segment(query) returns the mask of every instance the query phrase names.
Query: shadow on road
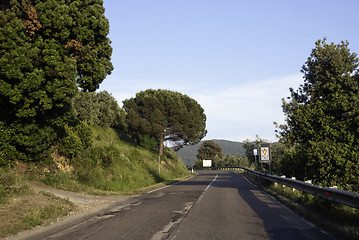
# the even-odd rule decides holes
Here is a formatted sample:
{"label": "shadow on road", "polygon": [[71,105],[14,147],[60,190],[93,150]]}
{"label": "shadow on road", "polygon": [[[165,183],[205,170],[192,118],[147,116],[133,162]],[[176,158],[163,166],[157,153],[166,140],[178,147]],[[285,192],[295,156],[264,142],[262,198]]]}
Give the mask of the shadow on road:
{"label": "shadow on road", "polygon": [[[217,180],[213,183],[211,187],[216,188],[236,188],[241,198],[246,202],[259,218],[263,220],[263,224],[270,238],[276,240],[314,240],[318,239],[325,240],[333,240],[333,238],[327,234],[317,229],[307,222],[300,218],[273,198],[252,184],[241,174],[231,172],[213,171],[212,176],[218,174]],[[210,176],[210,173],[205,173]]]}

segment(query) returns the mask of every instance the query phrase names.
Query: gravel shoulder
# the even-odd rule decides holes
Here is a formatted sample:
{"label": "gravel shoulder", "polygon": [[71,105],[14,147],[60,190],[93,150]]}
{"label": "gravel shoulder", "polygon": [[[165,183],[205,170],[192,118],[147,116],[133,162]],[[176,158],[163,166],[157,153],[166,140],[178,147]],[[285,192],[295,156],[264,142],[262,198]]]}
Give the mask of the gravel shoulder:
{"label": "gravel shoulder", "polygon": [[70,201],[76,205],[81,209],[82,208],[88,209],[89,208],[95,208],[104,205],[125,200],[127,197],[119,195],[107,196],[98,196],[81,193],[74,192],[56,189],[54,188],[39,186],[34,186],[35,190],[47,192],[59,197],[63,198],[67,198]]}

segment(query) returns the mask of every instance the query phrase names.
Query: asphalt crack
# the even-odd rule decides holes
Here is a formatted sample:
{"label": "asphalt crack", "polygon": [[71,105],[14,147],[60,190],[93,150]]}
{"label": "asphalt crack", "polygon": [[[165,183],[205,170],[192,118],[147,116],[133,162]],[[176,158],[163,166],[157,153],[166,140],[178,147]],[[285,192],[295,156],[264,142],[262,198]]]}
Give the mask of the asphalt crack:
{"label": "asphalt crack", "polygon": [[175,215],[172,218],[171,222],[166,225],[163,229],[155,234],[151,239],[152,240],[158,240],[165,239],[170,235],[171,231],[175,225],[180,223],[187,214],[194,204],[194,202],[186,202],[184,205],[186,206],[180,211],[174,211]]}

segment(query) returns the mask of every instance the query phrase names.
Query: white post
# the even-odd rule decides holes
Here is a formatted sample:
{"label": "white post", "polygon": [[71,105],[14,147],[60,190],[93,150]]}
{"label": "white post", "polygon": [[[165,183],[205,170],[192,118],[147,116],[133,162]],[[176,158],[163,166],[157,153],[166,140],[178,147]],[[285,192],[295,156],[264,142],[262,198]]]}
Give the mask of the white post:
{"label": "white post", "polygon": [[159,156],[159,176],[160,174],[160,154]]}

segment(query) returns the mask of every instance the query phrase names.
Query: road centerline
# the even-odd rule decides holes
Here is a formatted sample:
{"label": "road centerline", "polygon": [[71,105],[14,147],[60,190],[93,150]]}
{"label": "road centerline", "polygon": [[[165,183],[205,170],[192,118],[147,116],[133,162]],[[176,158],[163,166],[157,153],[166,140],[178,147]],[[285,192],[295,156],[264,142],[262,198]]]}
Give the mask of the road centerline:
{"label": "road centerline", "polygon": [[204,192],[206,192],[213,183],[214,183],[218,176],[218,175],[217,173],[214,179],[213,179],[211,183],[207,186]]}
{"label": "road centerline", "polygon": [[197,200],[198,201],[192,202],[186,202],[185,205],[184,209],[181,211],[180,212],[180,217],[178,217],[174,222],[173,220],[168,223],[164,228],[156,233],[152,236],[151,240],[157,240],[164,239],[164,237],[169,235],[173,227],[178,224],[183,220],[195,203],[199,203],[200,201],[203,197],[205,193],[209,188],[216,180],[218,176],[218,174],[216,174],[215,178],[210,182]]}

